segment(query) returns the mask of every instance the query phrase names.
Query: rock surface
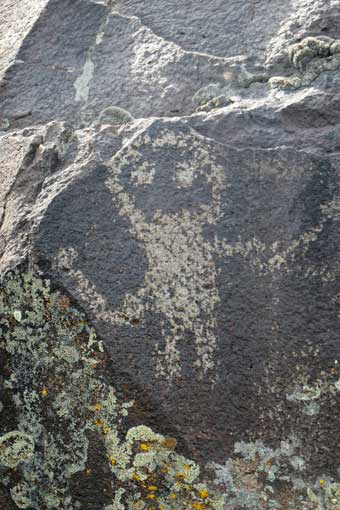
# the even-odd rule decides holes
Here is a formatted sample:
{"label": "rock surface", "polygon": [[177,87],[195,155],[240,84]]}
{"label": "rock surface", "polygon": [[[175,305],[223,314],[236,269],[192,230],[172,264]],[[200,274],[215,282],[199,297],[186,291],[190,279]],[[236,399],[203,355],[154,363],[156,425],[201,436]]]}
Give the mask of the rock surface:
{"label": "rock surface", "polygon": [[[114,387],[123,401],[134,399],[126,427],[143,424],[177,440],[177,450],[202,466],[223,462],[237,454],[250,464],[260,457],[263,461],[251,482],[242,471],[240,486],[223,508],[327,508],[340,509],[339,458],[340,258],[340,155],[340,0],[248,1],[209,0],[202,2],[51,0],[29,2],[6,0],[0,23],[3,34],[0,45],[0,270],[4,280],[9,271],[35,274],[64,296],[58,310],[71,307],[72,313],[94,328],[104,347],[99,361],[95,350],[85,352],[104,368],[98,379],[78,366],[81,384],[102,396],[105,385]],[[30,434],[35,445],[34,459],[44,458],[43,442],[54,441],[58,455],[71,448],[76,459],[64,457],[65,474],[57,473],[56,455],[41,465],[26,457],[16,475],[2,467],[0,443],[1,508],[89,510],[122,509],[112,498],[123,479],[115,467],[106,466],[97,432],[84,425],[85,415],[69,409],[91,409],[95,405],[89,389],[72,396],[72,361],[65,361],[65,347],[80,361],[84,339],[78,331],[65,345],[65,326],[51,326],[53,340],[41,350],[41,356],[51,355],[54,343],[64,350],[39,367],[29,347],[22,360],[15,355],[24,336],[16,329],[29,309],[30,278],[22,301],[17,295],[12,318],[2,319],[1,434]],[[64,411],[50,411],[45,397],[41,414],[29,392],[58,401],[63,400],[68,385],[71,393],[66,423]],[[254,501],[260,492],[261,473],[265,472],[275,495]],[[178,503],[178,508],[209,509],[210,501],[200,502]],[[80,429],[78,442],[75,434],[63,436],[67,422]],[[38,326],[53,320],[53,313],[44,308]],[[2,284],[3,295],[11,296],[18,284]],[[28,337],[38,327],[29,321],[22,323]],[[290,479],[280,463],[284,457],[294,472]],[[48,476],[57,496],[42,490]],[[258,452],[260,440],[277,453]],[[239,441],[254,445],[248,457],[243,451]],[[20,364],[31,370],[34,377],[21,377]],[[10,312],[11,297],[3,302],[3,318]],[[36,420],[42,428],[31,430],[24,420]],[[299,489],[305,492],[305,499],[294,500]],[[294,447],[284,447],[294,437]],[[40,384],[45,377],[49,388]]]}

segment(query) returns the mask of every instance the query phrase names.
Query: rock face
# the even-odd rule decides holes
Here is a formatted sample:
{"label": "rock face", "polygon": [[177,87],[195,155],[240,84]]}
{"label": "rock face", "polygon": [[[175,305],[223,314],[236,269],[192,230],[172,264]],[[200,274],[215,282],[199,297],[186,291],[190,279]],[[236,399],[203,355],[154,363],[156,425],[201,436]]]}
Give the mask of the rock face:
{"label": "rock face", "polygon": [[[5,34],[0,43],[0,304],[1,366],[0,509],[25,508],[30,510],[187,509],[299,508],[339,510],[340,300],[339,278],[340,218],[340,0],[250,1],[209,0],[202,2],[51,0],[29,2],[6,0],[0,23]],[[201,465],[201,478],[186,479],[188,469],[197,472]],[[157,455],[147,467],[137,455]],[[215,462],[215,479],[206,467]],[[156,478],[157,470],[173,474]]]}

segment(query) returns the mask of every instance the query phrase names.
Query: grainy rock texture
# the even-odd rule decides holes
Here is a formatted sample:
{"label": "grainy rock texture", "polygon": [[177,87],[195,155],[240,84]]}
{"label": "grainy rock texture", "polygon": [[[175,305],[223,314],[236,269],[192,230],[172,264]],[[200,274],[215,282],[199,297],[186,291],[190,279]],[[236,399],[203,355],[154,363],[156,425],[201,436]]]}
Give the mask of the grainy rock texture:
{"label": "grainy rock texture", "polygon": [[0,509],[57,510],[136,510],[340,509],[340,257],[340,0],[234,0],[178,1],[5,0],[0,16],[0,454]]}

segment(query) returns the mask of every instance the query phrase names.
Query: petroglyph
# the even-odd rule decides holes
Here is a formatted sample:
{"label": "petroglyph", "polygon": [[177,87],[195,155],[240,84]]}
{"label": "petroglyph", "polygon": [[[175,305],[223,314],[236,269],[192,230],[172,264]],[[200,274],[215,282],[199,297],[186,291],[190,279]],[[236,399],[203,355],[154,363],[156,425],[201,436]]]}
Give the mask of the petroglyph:
{"label": "petroglyph", "polygon": [[[235,257],[241,259],[257,275],[267,275],[281,272],[302,271],[309,277],[319,276],[324,280],[334,279],[337,268],[328,264],[300,266],[300,257],[305,257],[311,244],[317,240],[329,215],[329,208],[335,208],[333,202],[323,206],[320,222],[295,238],[278,240],[268,244],[258,237],[228,240],[228,232],[217,227],[222,217],[226,190],[232,186],[225,160],[220,156],[219,145],[187,129],[176,132],[164,127],[155,138],[148,132],[137,133],[130,143],[126,143],[110,163],[110,175],[107,186],[112,193],[113,205],[128,222],[131,237],[140,241],[147,259],[147,267],[142,284],[136,290],[127,292],[120,307],[115,308],[107,301],[102,292],[79,268],[77,252],[72,248],[63,248],[54,259],[54,268],[67,268],[67,273],[76,283],[78,291],[98,319],[108,321],[114,326],[131,326],[131,317],[137,325],[142,325],[147,313],[158,317],[162,337],[154,339],[154,355],[157,375],[170,381],[181,374],[183,353],[188,342],[193,342],[195,357],[193,364],[200,378],[207,377],[213,382],[216,374],[216,351],[218,347],[217,328],[217,310],[221,302],[217,280],[219,273],[218,262]],[[214,234],[207,237],[207,229]],[[139,147],[148,147],[143,152]]]}
{"label": "petroglyph", "polygon": [[[153,149],[163,155],[168,151],[176,154],[173,169],[161,168],[149,162],[146,154],[138,151],[138,146],[149,142],[144,135],[136,139],[133,144],[126,147],[112,163],[112,177],[107,184],[113,193],[113,200],[119,207],[121,214],[127,216],[131,223],[131,233],[141,241],[145,248],[149,266],[144,279],[144,284],[134,295],[128,294],[121,309],[115,313],[115,323],[123,323],[125,315],[137,315],[141,321],[146,310],[159,314],[161,318],[161,327],[165,343],[163,350],[157,341],[154,349],[157,355],[159,375],[173,377],[180,373],[180,347],[188,331],[194,335],[197,358],[195,364],[201,376],[215,367],[214,354],[217,342],[215,333],[216,323],[214,311],[220,299],[216,285],[217,272],[213,257],[214,246],[204,238],[203,229],[206,224],[214,225],[221,214],[221,191],[224,184],[224,170],[212,153],[211,144],[192,133],[175,135],[172,131],[163,130],[152,143]],[[158,174],[165,171],[172,172],[169,188],[168,204],[163,204],[169,209],[166,213],[157,207],[150,219],[137,204],[139,198],[128,192],[123,183],[128,171],[128,185],[132,185],[135,189],[152,185]],[[180,207],[177,211],[171,201],[176,199],[176,190],[184,190],[190,188],[199,177],[203,177],[211,191],[211,200],[209,204],[203,203],[194,204],[193,209]],[[190,151],[189,162],[185,159]]]}

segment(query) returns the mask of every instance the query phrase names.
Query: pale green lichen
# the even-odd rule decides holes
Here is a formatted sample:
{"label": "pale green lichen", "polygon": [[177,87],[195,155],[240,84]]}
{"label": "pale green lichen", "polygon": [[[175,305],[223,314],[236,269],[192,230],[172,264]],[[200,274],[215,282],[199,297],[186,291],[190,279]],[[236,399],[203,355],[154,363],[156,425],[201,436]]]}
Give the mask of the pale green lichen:
{"label": "pale green lichen", "polygon": [[[175,452],[176,440],[155,433],[147,427],[141,426],[130,429],[122,441],[118,428],[121,419],[126,416],[131,403],[119,403],[113,389],[102,381],[94,372],[97,365],[96,353],[103,348],[96,341],[94,332],[87,324],[83,315],[72,304],[68,297],[50,289],[50,285],[29,273],[20,274],[12,273],[2,279],[0,290],[1,332],[1,348],[10,355],[12,372],[8,388],[14,392],[13,399],[17,408],[19,425],[26,437],[30,437],[38,446],[21,469],[22,480],[11,491],[12,499],[18,503],[19,508],[77,509],[77,501],[72,501],[70,493],[70,481],[73,475],[84,470],[86,465],[88,444],[87,431],[94,431],[101,437],[106,450],[106,457],[117,483],[123,485],[116,492],[113,503],[115,508],[128,507],[137,503],[146,508],[157,497],[165,510],[183,506],[184,497],[194,509],[217,508],[222,496],[217,496],[199,479],[200,471],[199,466]],[[14,465],[18,459],[10,463],[6,455],[5,467]],[[48,415],[48,426],[44,424]]]}
{"label": "pale green lichen", "polygon": [[[237,509],[269,510],[274,509],[325,510],[328,506],[323,506],[324,492],[323,479],[321,478],[315,483],[304,476],[306,469],[306,462],[302,455],[303,448],[301,443],[294,436],[286,441],[281,441],[279,448],[269,448],[260,441],[253,443],[240,442],[235,445],[235,452],[239,457],[230,459],[223,465],[211,464],[210,468],[216,473],[215,483],[220,490],[227,494],[227,504],[225,508],[232,510]],[[334,488],[337,484],[332,480],[328,480],[329,487]]]}
{"label": "pale green lichen", "polygon": [[227,106],[233,102],[233,101],[229,99],[225,96],[223,95],[219,95],[221,96],[214,97],[214,98],[199,106],[196,111],[199,112],[208,112],[214,109],[222,107]]}
{"label": "pale green lichen", "polygon": [[302,404],[302,412],[307,415],[312,416],[319,414],[322,402],[329,401],[330,398],[334,398],[340,391],[339,369],[336,361],[329,371],[321,371],[318,378],[312,381],[308,374],[303,372],[296,376],[294,384],[286,395],[288,401],[298,404]]}
{"label": "pale green lichen", "polygon": [[318,385],[312,386],[304,385],[301,387],[297,387],[293,393],[287,396],[287,400],[294,401],[308,401],[312,400],[317,399],[320,397],[321,393],[321,387]]}
{"label": "pale green lichen", "polygon": [[320,413],[320,405],[316,402],[311,402],[307,404],[306,404],[303,409],[304,414],[308,415],[309,416],[314,416]]}
{"label": "pale green lichen", "polygon": [[228,96],[228,89],[220,84],[211,83],[204,87],[198,90],[193,97],[193,101],[196,106],[196,112],[207,112],[220,107],[226,106],[232,103],[231,99]]}
{"label": "pale green lichen", "polygon": [[276,77],[271,77],[269,80],[269,84],[274,88],[278,88],[284,90],[295,90],[301,87],[302,82],[301,78],[294,76],[295,77],[274,76]]}
{"label": "pale green lichen", "polygon": [[0,132],[8,130],[10,126],[10,123],[8,119],[6,118],[0,118]]}
{"label": "pale green lichen", "polygon": [[259,83],[265,83],[269,80],[269,75],[264,72],[254,73],[247,70],[244,65],[241,65],[237,80],[239,85],[243,88],[249,88],[252,84]]}
{"label": "pale green lichen", "polygon": [[234,101],[231,96],[236,93],[240,87],[244,89],[249,87],[254,84],[259,83],[266,83],[269,79],[269,75],[263,72],[255,73],[248,71],[243,64],[238,66],[237,71],[234,70],[232,73],[226,73],[224,77],[225,81],[221,83],[210,83],[199,89],[194,95],[192,99],[196,107],[196,112],[208,112],[215,109],[227,106],[233,103]]}
{"label": "pale green lichen", "polygon": [[29,508],[31,505],[31,500],[29,496],[30,491],[27,483],[21,483],[10,489],[10,493],[13,500],[18,508],[23,509]]}
{"label": "pale green lichen", "polygon": [[[10,358],[10,373],[4,385],[12,392],[12,398],[16,406],[19,432],[21,439],[1,451],[1,464],[10,468],[18,463],[26,448],[26,461],[20,468],[22,475],[21,484],[12,490],[14,498],[34,508],[73,510],[77,502],[64,503],[70,496],[70,481],[73,475],[86,469],[88,442],[88,430],[96,430],[94,404],[102,400],[102,407],[109,406],[112,419],[111,428],[118,425],[120,412],[126,413],[126,406],[120,406],[115,398],[112,388],[105,384],[96,369],[100,362],[101,343],[96,340],[94,331],[87,323],[83,314],[72,305],[70,299],[57,291],[52,291],[48,281],[43,281],[29,272],[21,274],[14,273],[4,276],[0,283],[0,347]],[[1,439],[5,446],[14,433],[10,432]],[[34,456],[29,448],[29,440],[35,445]]]}
{"label": "pale green lichen", "polygon": [[[103,448],[103,459],[110,467],[115,488],[111,503],[105,510],[240,510],[244,509],[269,510],[279,509],[320,510],[340,510],[340,485],[333,479],[322,476],[315,481],[306,476],[306,461],[303,455],[304,445],[294,436],[280,443],[278,448],[270,448],[261,441],[235,443],[234,457],[226,461],[224,465],[212,464],[203,467],[176,452],[176,440],[142,425],[130,428],[124,436],[121,424],[132,402],[120,403],[115,392],[96,371],[101,361],[98,355],[104,350],[93,330],[68,297],[57,291],[52,291],[49,282],[41,280],[30,273],[13,273],[2,278],[0,286],[0,321],[1,349],[10,356],[8,383],[17,410],[18,430],[6,432],[0,439],[0,458],[1,482],[6,485],[16,506],[23,509],[78,510],[81,504],[70,495],[71,477],[86,468],[89,431],[96,433]],[[339,391],[340,386],[338,370],[334,365],[326,377],[323,373],[313,385],[308,378],[301,378],[289,394],[291,401],[297,404],[310,405]],[[13,469],[17,469],[21,479],[12,484]]]}
{"label": "pale green lichen", "polygon": [[172,438],[157,434],[147,427],[139,426],[129,430],[124,441],[120,440],[116,434],[107,434],[106,439],[107,456],[111,463],[111,469],[118,481],[123,484],[117,501],[117,494],[112,504],[113,510],[126,509],[132,510],[136,508],[147,509],[157,508],[163,510],[190,508],[198,510],[222,509],[225,501],[224,495],[218,492],[210,485],[200,479],[200,468],[196,463],[182,456],[175,452],[176,441]]}
{"label": "pale green lichen", "polygon": [[29,461],[33,457],[34,449],[34,442],[31,436],[19,431],[12,431],[0,437],[0,466],[12,468],[17,467],[19,463]]}
{"label": "pale green lichen", "polygon": [[307,37],[300,42],[289,46],[288,53],[290,63],[300,74],[287,77],[274,76],[269,79],[269,84],[274,88],[278,88],[284,90],[294,90],[304,86],[308,86],[322,73],[326,71],[337,71],[340,67],[340,40],[335,40],[328,37],[321,36],[317,37]]}
{"label": "pale green lichen", "polygon": [[319,510],[340,510],[340,483],[334,483],[322,480],[319,480],[319,487],[321,484],[321,490],[317,491],[308,488],[308,493],[309,499],[312,504],[312,509]]}
{"label": "pale green lichen", "polygon": [[133,121],[134,117],[126,110],[122,108],[114,106],[115,107],[111,106],[104,109],[101,113],[99,117],[99,121],[101,124],[122,125],[126,124]]}
{"label": "pale green lichen", "polygon": [[337,53],[338,42],[328,37],[322,36],[317,37],[306,37],[301,42],[291,45],[288,50],[289,59],[292,65],[297,69],[304,71],[315,58],[326,58]]}

